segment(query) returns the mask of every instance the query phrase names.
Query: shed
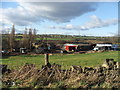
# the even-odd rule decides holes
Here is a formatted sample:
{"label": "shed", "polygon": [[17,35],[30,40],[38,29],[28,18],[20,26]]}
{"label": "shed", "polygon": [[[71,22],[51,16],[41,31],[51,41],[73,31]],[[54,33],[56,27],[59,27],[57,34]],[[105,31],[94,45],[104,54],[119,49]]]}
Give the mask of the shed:
{"label": "shed", "polygon": [[76,51],[78,45],[72,44],[65,44],[64,46],[65,50],[69,52],[72,51]]}
{"label": "shed", "polygon": [[27,49],[25,48],[20,48],[20,53],[24,54],[27,53]]}
{"label": "shed", "polygon": [[119,50],[119,45],[117,44],[113,44],[112,46],[112,50]]}
{"label": "shed", "polygon": [[112,46],[112,44],[96,44],[95,48],[92,50],[96,50],[94,51],[99,50],[111,50]]}

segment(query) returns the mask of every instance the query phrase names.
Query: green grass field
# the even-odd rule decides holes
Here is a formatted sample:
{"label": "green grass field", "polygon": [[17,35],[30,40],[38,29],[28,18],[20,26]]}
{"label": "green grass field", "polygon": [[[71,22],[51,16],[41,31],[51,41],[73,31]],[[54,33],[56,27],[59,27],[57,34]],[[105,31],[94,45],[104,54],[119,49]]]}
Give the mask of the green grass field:
{"label": "green grass field", "polygon": [[[74,40],[74,38],[46,38],[48,39],[42,39],[44,40]],[[37,38],[36,40],[42,40],[41,38]]]}
{"label": "green grass field", "polygon": [[[97,66],[102,64],[106,58],[113,58],[116,62],[118,59],[118,51],[112,51],[110,52],[103,52],[97,53],[81,54],[65,54],[67,55],[58,54],[50,55],[50,63],[54,63],[62,65],[62,68],[67,69],[69,69],[71,65],[79,65],[83,67],[86,66],[90,66],[92,67]],[[5,64],[9,65],[8,66],[8,68],[13,69],[23,66],[26,63],[30,63],[35,64],[39,69],[43,64],[44,66],[44,55],[21,55],[17,56],[12,56],[5,58],[2,59],[2,63]]]}
{"label": "green grass field", "polygon": [[[82,39],[95,39],[95,38],[99,39],[101,37],[91,37],[93,36],[89,37],[91,36],[87,37],[83,37],[79,36],[81,37],[72,37],[74,38],[70,37],[66,37],[62,38],[57,37],[53,38],[47,38],[49,37],[45,38],[36,38],[36,40],[43,40],[41,39],[46,40],[69,40]],[[24,38],[16,38],[16,40],[22,40]],[[18,36],[19,36],[19,35],[18,34]]]}
{"label": "green grass field", "polygon": [[[42,39],[45,40],[74,40],[76,38],[48,38],[46,39]],[[22,38],[16,38],[16,40],[19,40],[17,41],[24,39]],[[36,38],[36,40],[43,40],[40,38]]]}

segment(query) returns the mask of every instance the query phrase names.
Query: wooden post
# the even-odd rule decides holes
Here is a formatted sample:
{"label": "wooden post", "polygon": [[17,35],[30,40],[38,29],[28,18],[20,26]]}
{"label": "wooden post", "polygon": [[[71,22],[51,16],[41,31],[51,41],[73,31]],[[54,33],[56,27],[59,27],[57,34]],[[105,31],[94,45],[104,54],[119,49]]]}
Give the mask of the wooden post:
{"label": "wooden post", "polygon": [[49,54],[47,52],[45,55],[45,64],[46,66],[49,62]]}

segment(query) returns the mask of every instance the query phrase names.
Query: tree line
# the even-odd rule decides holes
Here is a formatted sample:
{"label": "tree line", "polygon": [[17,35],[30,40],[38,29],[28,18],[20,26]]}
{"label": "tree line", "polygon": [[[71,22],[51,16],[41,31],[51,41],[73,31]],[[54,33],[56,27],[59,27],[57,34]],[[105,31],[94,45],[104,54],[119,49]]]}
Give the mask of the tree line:
{"label": "tree line", "polygon": [[16,40],[15,27],[15,25],[13,25],[11,31],[7,33],[4,35],[2,35],[2,49],[5,49],[11,51],[11,52],[15,50],[15,49],[22,48],[29,48],[27,49],[31,50],[32,44],[32,43],[36,42],[36,29],[27,28],[26,27],[24,31],[22,40]]}

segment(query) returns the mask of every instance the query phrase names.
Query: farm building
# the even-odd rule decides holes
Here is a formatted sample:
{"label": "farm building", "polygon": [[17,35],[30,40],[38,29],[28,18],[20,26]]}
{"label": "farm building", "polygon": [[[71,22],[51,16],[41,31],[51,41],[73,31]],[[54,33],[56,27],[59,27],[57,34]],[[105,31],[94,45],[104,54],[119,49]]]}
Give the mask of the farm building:
{"label": "farm building", "polygon": [[76,52],[77,50],[77,52],[82,51],[88,51],[93,49],[94,48],[94,44],[89,43],[85,42],[76,42],[76,45],[78,45],[77,48]]}
{"label": "farm building", "polygon": [[113,44],[112,46],[112,50],[119,50],[119,45],[117,44]]}
{"label": "farm building", "polygon": [[23,54],[27,53],[27,49],[25,48],[20,48],[20,52]]}
{"label": "farm building", "polygon": [[83,45],[80,44],[79,46],[78,44],[77,51],[88,51],[93,49],[93,46],[91,45],[87,45],[83,44]]}
{"label": "farm building", "polygon": [[100,50],[111,50],[112,48],[112,44],[96,44],[96,45],[93,50],[95,51]]}
{"label": "farm building", "polygon": [[68,51],[66,52],[76,51],[78,45],[72,44],[64,44],[64,50]]}
{"label": "farm building", "polygon": [[92,45],[87,43],[88,44],[84,43],[86,44],[81,43],[83,44],[79,43],[81,44],[64,44],[64,46],[63,50],[67,51],[68,52],[73,52],[86,51],[93,50],[93,46]]}

